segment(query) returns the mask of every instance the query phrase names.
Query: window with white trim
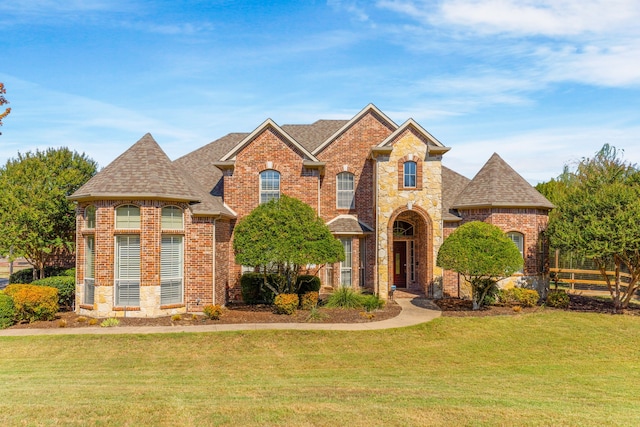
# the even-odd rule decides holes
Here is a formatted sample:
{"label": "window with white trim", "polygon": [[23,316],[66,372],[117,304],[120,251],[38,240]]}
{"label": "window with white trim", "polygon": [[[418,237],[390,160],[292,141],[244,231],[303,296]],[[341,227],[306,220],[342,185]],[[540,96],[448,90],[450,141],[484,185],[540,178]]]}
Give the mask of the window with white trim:
{"label": "window with white trim", "polygon": [[140,229],[140,207],[133,205],[124,205],[116,208],[116,229]]}
{"label": "window with white trim", "polygon": [[174,304],[179,304],[183,302],[183,273],[184,269],[183,246],[183,236],[179,235],[163,235],[161,241],[161,305]]}
{"label": "window with white trim", "polygon": [[120,235],[116,236],[115,253],[115,306],[139,306],[140,302],[140,235]]}
{"label": "window with white trim", "polygon": [[415,188],[417,181],[416,176],[417,166],[416,162],[412,161],[408,161],[403,164],[403,172],[404,176],[403,183],[405,188]]}
{"label": "window with white trim", "polygon": [[340,240],[343,246],[345,257],[344,261],[340,261],[340,282],[341,286],[350,287],[352,286],[352,238],[344,238]]}
{"label": "window with white trim", "polygon": [[94,205],[90,205],[85,208],[85,227],[88,229],[95,229],[96,225],[96,208]]}
{"label": "window with white trim", "polygon": [[260,204],[266,203],[271,200],[275,200],[279,199],[280,193],[280,172],[273,170],[266,170],[260,173]]}
{"label": "window with white trim", "polygon": [[183,212],[182,209],[176,206],[167,206],[162,208],[161,213],[161,226],[163,230],[168,230],[175,229],[180,230],[184,228]]}
{"label": "window with white trim", "polygon": [[85,248],[84,283],[84,292],[83,303],[91,305],[94,303],[95,291],[95,236],[90,235],[85,237]]}
{"label": "window with white trim", "polygon": [[[508,232],[507,235],[514,243],[517,247],[524,261],[524,236],[522,233],[516,232]],[[522,269],[518,271],[522,274],[523,270],[524,269]]]}
{"label": "window with white trim", "polygon": [[342,172],[337,175],[336,189],[337,187],[337,209],[355,209],[354,174],[347,172]]}

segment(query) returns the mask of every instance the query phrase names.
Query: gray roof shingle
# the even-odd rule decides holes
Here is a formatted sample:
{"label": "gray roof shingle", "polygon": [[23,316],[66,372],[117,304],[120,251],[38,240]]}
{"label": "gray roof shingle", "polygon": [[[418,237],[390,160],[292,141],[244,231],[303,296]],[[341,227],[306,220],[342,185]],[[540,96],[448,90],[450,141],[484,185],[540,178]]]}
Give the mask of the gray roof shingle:
{"label": "gray roof shingle", "polygon": [[367,225],[359,221],[355,216],[349,215],[339,215],[327,223],[329,230],[334,234],[362,234],[369,233],[373,232],[373,229]]}
{"label": "gray roof shingle", "polygon": [[550,202],[502,159],[498,154],[494,153],[487,162],[456,198],[450,206],[454,209],[465,209],[489,207],[532,208],[552,209],[554,205]]}
{"label": "gray roof shingle", "polygon": [[452,205],[458,196],[471,180],[456,172],[442,165],[442,198],[443,220],[446,221],[459,221],[462,219],[452,211]]}
{"label": "gray roof shingle", "polygon": [[295,124],[284,125],[280,127],[286,132],[308,151],[312,152],[319,146],[349,122],[348,120],[319,120],[311,124],[303,125]]}

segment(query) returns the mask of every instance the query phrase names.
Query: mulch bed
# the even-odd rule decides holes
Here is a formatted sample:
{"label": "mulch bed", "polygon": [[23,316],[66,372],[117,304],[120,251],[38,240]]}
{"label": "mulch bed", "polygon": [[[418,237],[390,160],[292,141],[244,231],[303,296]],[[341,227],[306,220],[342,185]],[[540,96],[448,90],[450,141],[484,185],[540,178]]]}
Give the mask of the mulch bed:
{"label": "mulch bed", "polygon": [[[281,315],[273,313],[271,306],[261,305],[232,304],[224,309],[222,316],[219,320],[210,320],[201,315],[185,314],[181,315],[179,320],[173,316],[168,316],[157,318],[125,318],[119,317],[119,326],[180,326],[230,324],[266,323],[363,323],[384,320],[397,316],[401,310],[400,306],[394,303],[387,303],[383,309],[368,313],[360,309],[333,309],[322,307],[318,308],[319,316],[311,318],[310,311],[298,310],[294,315]],[[99,326],[103,319],[97,319],[97,323],[91,324],[91,318],[80,316],[73,312],[60,312],[53,321],[38,321],[30,324],[26,323],[18,324],[10,328],[17,329],[36,328],[40,329],[65,327],[70,328]]]}
{"label": "mulch bed", "polygon": [[[511,306],[486,306],[479,310],[473,311],[471,300],[449,299],[444,299],[435,301],[442,311],[442,316],[455,317],[477,317],[503,315],[511,315],[536,312],[542,310],[555,310],[552,308],[538,306],[534,307],[525,307],[515,308]],[[569,294],[570,302],[568,311],[583,312],[605,313],[612,314],[613,310],[612,302],[599,298],[574,294]],[[624,314],[640,316],[640,305],[630,304]]]}

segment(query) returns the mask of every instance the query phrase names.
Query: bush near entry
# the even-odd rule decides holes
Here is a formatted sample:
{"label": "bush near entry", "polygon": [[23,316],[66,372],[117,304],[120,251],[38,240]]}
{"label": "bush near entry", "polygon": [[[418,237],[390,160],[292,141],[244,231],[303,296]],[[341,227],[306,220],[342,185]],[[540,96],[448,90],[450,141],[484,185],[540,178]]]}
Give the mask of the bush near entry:
{"label": "bush near entry", "polygon": [[72,308],[75,297],[76,284],[75,283],[75,277],[64,275],[62,276],[55,276],[37,280],[32,282],[31,285],[42,286],[47,286],[56,288],[58,291],[59,300],[58,302],[60,307],[65,307],[68,311]]}

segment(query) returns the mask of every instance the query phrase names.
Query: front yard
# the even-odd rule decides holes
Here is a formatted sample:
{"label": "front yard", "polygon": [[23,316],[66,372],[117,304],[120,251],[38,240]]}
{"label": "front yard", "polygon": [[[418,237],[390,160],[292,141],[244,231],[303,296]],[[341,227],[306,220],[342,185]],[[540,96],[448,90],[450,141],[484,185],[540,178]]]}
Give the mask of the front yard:
{"label": "front yard", "polygon": [[542,310],[534,313],[509,316],[471,317],[443,317],[416,327],[382,331],[350,332],[314,331],[255,331],[199,334],[0,337],[0,425],[8,425],[346,425],[355,426],[460,425],[636,425],[640,419],[640,397],[637,392],[640,381],[640,317]]}

